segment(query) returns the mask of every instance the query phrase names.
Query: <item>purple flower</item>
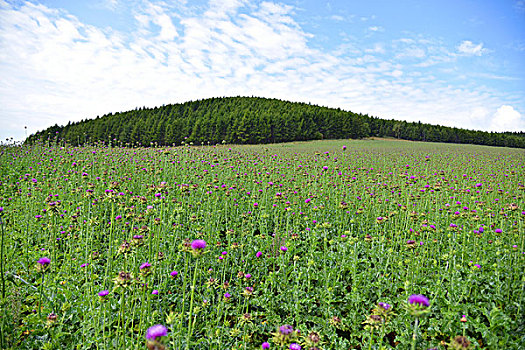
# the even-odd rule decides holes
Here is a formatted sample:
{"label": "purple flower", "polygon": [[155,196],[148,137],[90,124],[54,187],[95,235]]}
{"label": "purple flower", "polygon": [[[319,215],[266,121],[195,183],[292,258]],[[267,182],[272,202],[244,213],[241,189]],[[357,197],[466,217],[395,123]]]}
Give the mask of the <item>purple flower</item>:
{"label": "purple flower", "polygon": [[253,276],[250,274],[246,274],[243,276],[247,279],[249,279]]}
{"label": "purple flower", "polygon": [[162,325],[158,324],[149,328],[146,333],[146,339],[151,340],[155,340],[160,337],[168,335],[167,334],[167,328]]}
{"label": "purple flower", "polygon": [[391,305],[386,303],[380,302],[377,304],[385,310],[389,310],[391,307]]}
{"label": "purple flower", "polygon": [[83,264],[79,267],[83,268],[88,266],[89,264],[90,263],[85,263]]}
{"label": "purple flower", "polygon": [[270,344],[267,342],[263,342],[261,346],[262,349],[268,349],[270,348]]}
{"label": "purple flower", "polygon": [[107,290],[103,290],[101,291],[97,294],[101,297],[106,297],[109,293],[109,291]]}
{"label": "purple flower", "polygon": [[427,307],[429,306],[429,302],[428,298],[423,295],[411,295],[408,300],[409,303],[412,304],[417,304],[421,306],[421,305]]}
{"label": "purple flower", "polygon": [[301,346],[300,345],[296,343],[292,343],[291,345],[290,343],[289,349],[292,350],[301,350]]}
{"label": "purple flower", "polygon": [[495,229],[495,233],[502,233],[502,229],[498,228],[499,229]]}
{"label": "purple flower", "polygon": [[280,249],[281,251],[286,252],[287,251],[287,247],[285,246],[281,246]]}
{"label": "purple flower", "polygon": [[140,267],[140,270],[149,269],[151,266],[152,265],[148,262],[143,263]]}
{"label": "purple flower", "polygon": [[194,240],[191,244],[191,248],[194,250],[201,250],[205,248],[206,246],[206,242],[203,240]]}
{"label": "purple flower", "polygon": [[231,298],[231,294],[227,292],[224,294],[224,298],[228,299]]}
{"label": "purple flower", "polygon": [[46,267],[50,264],[51,260],[50,259],[46,257],[43,257],[38,260],[38,263],[42,265],[42,267]]}
{"label": "purple flower", "polygon": [[474,264],[473,266],[479,268],[477,269],[481,269],[481,266],[478,264]]}
{"label": "purple flower", "polygon": [[169,274],[173,277],[174,277],[178,275],[178,272],[177,271],[173,271]]}
{"label": "purple flower", "polygon": [[258,258],[261,257],[263,253],[259,251],[256,253],[256,257]]}
{"label": "purple flower", "polygon": [[154,295],[158,295],[159,293],[159,291],[157,290],[153,290],[152,293]]}
{"label": "purple flower", "polygon": [[290,325],[284,325],[279,328],[279,332],[284,335],[288,335],[292,333],[293,331],[293,327]]}

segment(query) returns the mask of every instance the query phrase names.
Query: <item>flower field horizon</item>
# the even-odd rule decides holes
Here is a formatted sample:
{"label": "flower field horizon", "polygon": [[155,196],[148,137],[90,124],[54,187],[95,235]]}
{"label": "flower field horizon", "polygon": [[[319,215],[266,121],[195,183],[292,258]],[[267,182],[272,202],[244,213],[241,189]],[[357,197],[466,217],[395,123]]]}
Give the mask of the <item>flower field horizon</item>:
{"label": "flower field horizon", "polygon": [[263,145],[235,145],[128,148],[98,144],[76,148],[62,143],[0,148],[1,316],[0,349],[432,349],[525,349],[525,151],[520,149],[384,140],[334,140]]}

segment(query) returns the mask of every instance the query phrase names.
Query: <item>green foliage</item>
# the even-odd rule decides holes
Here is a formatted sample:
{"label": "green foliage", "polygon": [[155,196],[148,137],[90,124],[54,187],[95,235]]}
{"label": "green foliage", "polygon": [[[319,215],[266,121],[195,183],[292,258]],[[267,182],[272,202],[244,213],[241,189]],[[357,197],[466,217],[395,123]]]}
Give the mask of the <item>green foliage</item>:
{"label": "green foliage", "polygon": [[[522,349],[525,343],[523,318],[525,251],[525,170],[522,150],[465,145],[402,142],[393,140],[317,141],[265,145],[150,147],[131,147],[44,145],[0,148],[0,212],[5,293],[0,303],[0,349],[145,349],[147,328],[160,323],[169,331],[159,342],[171,349],[260,349],[262,342],[271,342],[271,350],[294,342],[306,348],[337,349],[408,349],[414,343],[417,349],[454,349],[449,343],[460,340],[471,349]],[[431,304],[410,307],[407,301],[411,294],[425,295]],[[196,239],[206,240],[207,246],[197,254],[189,244]],[[37,261],[44,256],[52,261],[43,273]],[[282,325],[293,326],[294,333],[279,334]]]}
{"label": "green foliage", "polygon": [[262,144],[310,140],[379,137],[390,137],[407,140],[456,143],[462,143],[525,148],[525,133],[492,133],[467,130],[427,124],[381,119],[338,109],[272,99],[248,97],[227,97],[201,100],[152,108],[139,108],[126,112],[112,113],[95,119],[72,123],[61,128],[57,125],[30,136],[27,141],[31,144],[37,141],[55,140],[59,139],[73,145],[81,145],[102,142],[109,145],[179,145],[184,142],[197,145],[206,144],[219,144],[224,141],[230,144]]}

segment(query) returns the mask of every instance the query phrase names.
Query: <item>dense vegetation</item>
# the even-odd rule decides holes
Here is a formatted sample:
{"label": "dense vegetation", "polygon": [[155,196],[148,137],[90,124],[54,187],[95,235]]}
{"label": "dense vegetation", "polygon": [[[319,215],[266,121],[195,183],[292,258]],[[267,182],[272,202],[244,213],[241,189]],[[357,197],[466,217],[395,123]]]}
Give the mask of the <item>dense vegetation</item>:
{"label": "dense vegetation", "polygon": [[28,143],[53,138],[58,134],[59,139],[66,140],[73,145],[85,144],[100,141],[113,144],[146,145],[153,143],[160,145],[180,145],[183,141],[198,144],[217,144],[222,142],[236,144],[261,144],[309,140],[378,137],[390,137],[408,140],[501,146],[525,148],[525,133],[493,133],[469,130],[419,123],[383,119],[341,110],[301,103],[296,103],[272,99],[248,97],[231,97],[227,98],[214,98],[153,108],[141,108],[126,112],[111,114],[62,126],[56,125],[29,137]]}
{"label": "dense vegetation", "polygon": [[0,290],[0,349],[146,349],[235,349],[447,349],[523,349],[525,345],[524,299],[525,241],[525,169],[522,150],[465,145],[366,140],[346,141],[336,140],[265,145],[156,147],[71,146],[40,143],[33,146],[0,148]]}

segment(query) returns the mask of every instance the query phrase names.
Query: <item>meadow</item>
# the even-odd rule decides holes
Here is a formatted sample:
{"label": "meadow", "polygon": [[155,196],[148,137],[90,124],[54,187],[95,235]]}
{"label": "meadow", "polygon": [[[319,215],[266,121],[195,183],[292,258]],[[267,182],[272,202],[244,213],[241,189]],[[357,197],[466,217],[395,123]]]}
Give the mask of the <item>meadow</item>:
{"label": "meadow", "polygon": [[336,140],[254,146],[194,146],[131,148],[97,145],[74,147],[62,143],[2,148],[0,157],[1,303],[1,349],[492,349],[525,349],[525,197],[525,151],[520,149],[383,140]]}

